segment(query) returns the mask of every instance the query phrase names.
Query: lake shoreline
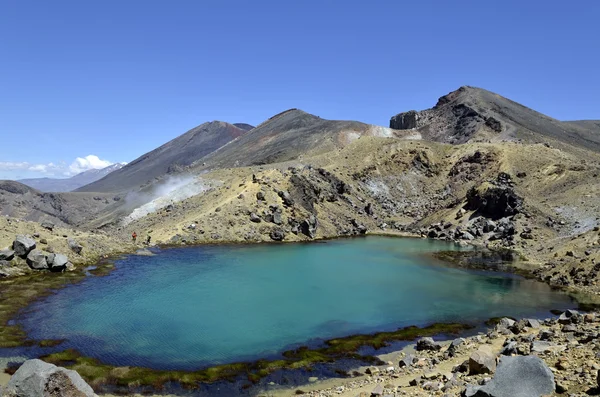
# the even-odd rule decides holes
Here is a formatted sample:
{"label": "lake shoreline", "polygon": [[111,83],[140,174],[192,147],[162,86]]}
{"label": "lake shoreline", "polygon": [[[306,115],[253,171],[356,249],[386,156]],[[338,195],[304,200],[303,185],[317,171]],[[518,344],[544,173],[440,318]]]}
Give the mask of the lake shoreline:
{"label": "lake shoreline", "polygon": [[[85,279],[85,274],[76,274],[76,276],[63,281],[65,282],[61,285],[54,284],[47,289],[40,291],[40,295],[32,297],[32,301],[42,298],[57,288],[60,288],[72,284],[77,283]],[[118,255],[111,258],[104,259],[97,264],[97,268],[94,272],[99,276],[109,274],[114,268],[113,261],[123,256],[122,252]],[[397,238],[398,237],[412,238],[415,235],[399,234],[393,233],[377,234],[373,233],[368,235],[377,235]],[[173,248],[184,248],[181,246],[159,246],[158,248],[164,249]],[[236,245],[256,245],[253,243],[241,243],[243,244],[236,243]],[[78,269],[78,272],[84,272],[85,269]],[[197,244],[197,246],[205,246],[208,244]],[[24,307],[28,306],[31,302],[30,300]],[[335,238],[331,239],[322,239],[325,240],[335,240]],[[218,244],[210,244],[213,245],[224,245],[220,243]],[[24,344],[28,339],[23,339]],[[440,334],[432,334],[436,336]],[[186,246],[192,246],[191,244]]]}

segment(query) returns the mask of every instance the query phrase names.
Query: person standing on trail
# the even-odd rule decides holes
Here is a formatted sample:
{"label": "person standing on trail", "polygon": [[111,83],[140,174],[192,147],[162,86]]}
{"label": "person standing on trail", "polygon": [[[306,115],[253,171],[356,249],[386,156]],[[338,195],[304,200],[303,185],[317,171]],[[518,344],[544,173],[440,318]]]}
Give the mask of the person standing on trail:
{"label": "person standing on trail", "polygon": [[137,236],[137,235],[135,231],[132,233],[132,239],[135,244]]}
{"label": "person standing on trail", "polygon": [[149,245],[150,245],[151,237],[152,236],[148,235],[146,240],[146,244]]}

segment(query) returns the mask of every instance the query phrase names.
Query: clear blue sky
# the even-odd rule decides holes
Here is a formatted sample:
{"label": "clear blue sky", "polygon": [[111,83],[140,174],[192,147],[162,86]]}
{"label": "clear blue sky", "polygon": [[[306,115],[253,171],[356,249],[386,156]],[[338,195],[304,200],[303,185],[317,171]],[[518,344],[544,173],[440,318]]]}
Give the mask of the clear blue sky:
{"label": "clear blue sky", "polygon": [[13,178],[45,174],[31,171],[32,166],[54,163],[53,173],[62,173],[78,157],[93,155],[112,162],[129,161],[205,121],[218,120],[256,124],[287,108],[296,107],[325,118],[357,120],[386,126],[391,116],[404,110],[430,108],[439,97],[465,84],[489,89],[559,119],[600,119],[600,1],[376,1],[241,0],[237,1],[154,1],[150,0],[54,1],[0,0],[0,177]]}

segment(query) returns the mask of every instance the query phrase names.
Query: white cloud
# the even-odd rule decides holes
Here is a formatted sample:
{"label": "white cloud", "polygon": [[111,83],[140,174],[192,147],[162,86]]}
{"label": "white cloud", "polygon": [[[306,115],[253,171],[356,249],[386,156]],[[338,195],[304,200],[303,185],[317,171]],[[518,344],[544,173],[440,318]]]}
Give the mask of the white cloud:
{"label": "white cloud", "polygon": [[69,177],[91,169],[102,169],[115,163],[101,159],[95,155],[88,155],[84,157],[78,157],[69,165],[63,161],[56,163],[52,162],[46,163],[37,163],[0,161],[0,174],[3,177],[11,177],[11,175],[15,175],[17,179],[24,177],[36,177],[40,176],[57,177]]}
{"label": "white cloud", "polygon": [[72,175],[73,175],[92,169],[100,169],[104,168],[113,164],[113,163],[107,160],[101,160],[98,156],[94,155],[88,155],[88,156],[76,158],[74,162],[69,166],[69,169]]}
{"label": "white cloud", "polygon": [[30,164],[26,162],[0,162],[0,169],[5,170],[25,170],[29,168]]}

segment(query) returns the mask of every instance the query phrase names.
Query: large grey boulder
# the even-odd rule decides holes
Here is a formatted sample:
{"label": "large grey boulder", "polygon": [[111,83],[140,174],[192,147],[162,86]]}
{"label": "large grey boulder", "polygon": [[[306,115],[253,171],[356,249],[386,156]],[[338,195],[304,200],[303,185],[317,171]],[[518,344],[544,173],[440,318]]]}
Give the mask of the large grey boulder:
{"label": "large grey boulder", "polygon": [[67,241],[68,245],[72,251],[80,255],[83,248],[78,242],[71,238],[70,237]]}
{"label": "large grey boulder", "polygon": [[92,389],[80,376],[77,372],[53,365],[37,359],[28,360],[17,370],[8,383],[3,395],[21,397],[49,397],[53,396],[70,397],[95,397],[96,395]]}
{"label": "large grey boulder", "polygon": [[495,375],[491,381],[482,386],[475,386],[469,385],[463,395],[467,397],[538,397],[552,394],[555,389],[554,375],[542,360],[536,356],[516,356],[512,357],[502,356]]}
{"label": "large grey boulder", "polygon": [[4,250],[0,250],[0,260],[11,261],[13,258],[14,260],[15,253],[13,250],[6,249]]}
{"label": "large grey boulder", "polygon": [[27,255],[26,261],[30,268],[37,270],[48,269],[48,264],[46,259],[46,255],[40,250],[34,249]]}
{"label": "large grey boulder", "polygon": [[469,359],[469,375],[478,374],[489,374],[493,373],[496,369],[496,358],[491,352],[483,350],[479,350],[472,353]]}
{"label": "large grey boulder", "polygon": [[24,258],[29,254],[29,252],[36,248],[36,241],[31,238],[27,236],[23,235],[17,235],[13,243],[12,248],[17,256]]}
{"label": "large grey boulder", "polygon": [[61,254],[51,254],[47,256],[47,264],[51,271],[59,272],[65,270],[69,261],[67,257],[65,255]]}

